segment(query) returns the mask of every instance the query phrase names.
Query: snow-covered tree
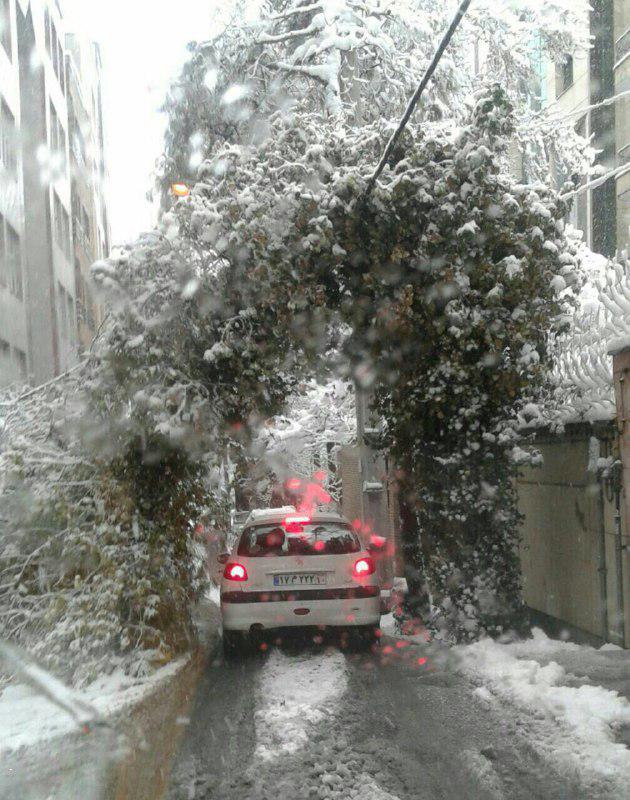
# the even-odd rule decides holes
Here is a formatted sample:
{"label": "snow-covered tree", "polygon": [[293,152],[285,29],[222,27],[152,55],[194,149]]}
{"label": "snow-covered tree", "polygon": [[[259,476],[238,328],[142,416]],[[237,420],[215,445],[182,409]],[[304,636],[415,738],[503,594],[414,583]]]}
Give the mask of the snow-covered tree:
{"label": "snow-covered tree", "polygon": [[[306,110],[342,117],[344,122],[359,125],[380,119],[391,120],[399,117],[428,64],[437,42],[452,18],[457,2],[438,0],[320,0],[273,0],[263,5],[258,21],[245,23],[238,9],[224,31],[212,40],[191,46],[191,55],[179,79],[172,86],[164,106],[169,119],[164,157],[159,168],[163,190],[176,180],[194,181],[197,168],[218,140],[258,143],[268,135],[268,117],[276,111],[289,109],[297,100]],[[543,3],[532,0],[481,0],[471,6],[416,111],[417,118],[463,120],[469,111],[471,93],[485,84],[499,82],[507,92],[524,124],[517,125],[519,145],[528,175],[537,180],[549,171],[552,156],[560,168],[565,157],[571,162],[561,170],[569,176],[575,171],[574,149],[585,146],[570,124],[551,125],[530,106],[540,91],[540,70],[545,60],[558,61],[588,45],[588,3],[559,0]]]}
{"label": "snow-covered tree", "polygon": [[281,414],[271,419],[260,431],[252,449],[252,455],[257,454],[273,471],[278,481],[283,482],[289,478],[298,478],[304,483],[310,481],[315,473],[321,472],[323,485],[334,500],[340,501],[340,482],[336,470],[339,448],[354,442],[356,438],[356,415],[354,388],[346,381],[333,377],[322,383],[312,380],[296,391]]}
{"label": "snow-covered tree", "polygon": [[518,447],[518,409],[538,395],[547,379],[549,332],[560,328],[571,301],[567,287],[577,281],[576,245],[563,234],[567,204],[545,185],[518,185],[508,172],[508,148],[515,126],[506,93],[495,87],[478,97],[470,122],[463,129],[443,122],[411,129],[371,194],[366,191],[367,179],[388,135],[387,124],[348,128],[340,120],[303,112],[271,116],[271,136],[257,148],[221,144],[203,166],[192,197],[177,208],[193,238],[211,244],[272,295],[290,286],[291,333],[306,351],[325,352],[325,327],[337,320],[352,328],[343,348],[357,379],[375,392],[376,403],[387,424],[387,441],[403,473],[402,484],[419,522],[419,531],[407,531],[409,561],[428,573],[434,598],[441,604],[450,633],[465,637],[502,629],[519,605],[517,553],[518,523],[513,480],[522,451]]}

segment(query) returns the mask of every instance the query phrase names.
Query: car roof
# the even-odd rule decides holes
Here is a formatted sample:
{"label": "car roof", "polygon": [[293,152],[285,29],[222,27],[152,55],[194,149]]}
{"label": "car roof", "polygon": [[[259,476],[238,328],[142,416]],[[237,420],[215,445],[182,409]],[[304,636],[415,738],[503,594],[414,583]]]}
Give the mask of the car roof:
{"label": "car roof", "polygon": [[[245,528],[255,525],[259,525],[277,522],[282,522],[287,515],[296,513],[296,508],[292,506],[284,506],[284,507],[265,509],[256,509],[252,511],[242,527]],[[313,522],[341,522],[351,524],[342,515],[337,512],[331,511],[315,511],[308,515]]]}

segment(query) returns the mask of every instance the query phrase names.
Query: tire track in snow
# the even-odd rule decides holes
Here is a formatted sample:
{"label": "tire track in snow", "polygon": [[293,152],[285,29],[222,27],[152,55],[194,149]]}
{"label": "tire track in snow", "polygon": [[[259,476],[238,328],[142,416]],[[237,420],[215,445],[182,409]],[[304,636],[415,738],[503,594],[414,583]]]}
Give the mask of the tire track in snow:
{"label": "tire track in snow", "polygon": [[321,654],[308,654],[297,656],[287,656],[278,650],[273,650],[258,677],[257,686],[257,709],[254,715],[256,739],[255,758],[265,761],[269,761],[285,755],[294,753],[308,745],[309,728],[335,715],[339,708],[339,701],[348,688],[348,668],[343,654],[335,650],[327,651]]}

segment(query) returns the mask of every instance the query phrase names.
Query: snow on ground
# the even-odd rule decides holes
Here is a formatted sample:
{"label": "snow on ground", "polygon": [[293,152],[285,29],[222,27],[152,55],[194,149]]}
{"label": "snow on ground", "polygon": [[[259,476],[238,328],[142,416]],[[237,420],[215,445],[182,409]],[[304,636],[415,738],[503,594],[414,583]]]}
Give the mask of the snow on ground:
{"label": "snow on ground", "polygon": [[386,791],[367,773],[363,773],[357,780],[354,788],[358,791],[358,797],[362,800],[400,800],[396,796]]}
{"label": "snow on ground", "polygon": [[[5,687],[0,696],[0,754],[26,746],[32,746],[59,736],[75,733],[80,729],[75,719],[68,713],[29,686],[19,683],[11,683]],[[156,689],[163,682],[172,678],[188,663],[188,658],[182,658],[168,664],[146,678],[133,678],[116,671],[95,681],[80,692],[74,691],[73,695],[80,698],[105,719],[138,702]]]}
{"label": "snow on ground", "polygon": [[[551,761],[566,774],[579,775],[582,782],[596,793],[603,790],[610,791],[610,796],[624,796],[630,771],[630,749],[614,739],[621,727],[630,726],[630,702],[616,691],[586,682],[576,677],[571,670],[573,663],[585,679],[597,680],[598,670],[603,662],[614,660],[618,653],[548,639],[541,631],[534,630],[533,639],[509,644],[501,644],[489,639],[454,649],[461,659],[461,670],[479,684],[476,695],[488,702],[508,702],[542,723],[537,730],[543,734],[534,745],[542,756]],[[630,654],[622,651],[615,669],[627,671],[630,666]],[[552,659],[553,655],[559,655],[565,666]]]}
{"label": "snow on ground", "polygon": [[500,779],[496,773],[491,761],[481,753],[471,749],[462,750],[461,758],[471,777],[478,787],[482,788],[488,800],[504,800],[505,796]]}
{"label": "snow on ground", "polygon": [[381,616],[380,625],[381,630],[385,635],[394,636],[398,635],[397,631],[394,617],[392,612]]}
{"label": "snow on ground", "polygon": [[288,656],[275,649],[270,655],[259,676],[257,690],[258,701],[255,715],[256,747],[255,755],[262,760],[268,760],[296,752],[308,743],[308,726],[322,722],[337,713],[338,701],[345,692],[348,684],[347,666],[343,654],[335,650],[316,655]]}
{"label": "snow on ground", "polygon": [[217,606],[220,606],[220,588],[212,582],[205,595],[206,599],[211,603]]}

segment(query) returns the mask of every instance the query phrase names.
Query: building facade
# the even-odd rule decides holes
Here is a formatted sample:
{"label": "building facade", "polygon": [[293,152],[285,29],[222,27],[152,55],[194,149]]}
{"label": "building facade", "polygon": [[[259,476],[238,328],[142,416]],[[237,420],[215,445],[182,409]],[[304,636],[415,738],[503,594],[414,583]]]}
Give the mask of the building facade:
{"label": "building facade", "polygon": [[[596,162],[606,171],[617,170],[617,174],[603,183],[581,190],[575,198],[570,221],[583,232],[585,241],[592,250],[609,257],[628,250],[630,243],[630,170],[624,173],[623,166],[630,163],[630,97],[623,97],[602,106],[603,102],[630,89],[630,0],[592,0],[589,21],[592,49],[568,55],[562,63],[544,65],[542,102],[560,117],[574,118],[576,130],[590,140],[597,153]],[[556,181],[559,186],[570,176],[556,174]]]}
{"label": "building facade", "polygon": [[106,174],[105,165],[101,86],[102,68],[100,50],[96,43],[81,40],[77,35],[67,34],[66,39],[66,71],[68,83],[68,125],[70,157],[73,245],[79,350],[88,349],[102,318],[102,310],[94,298],[89,277],[90,267],[95,261],[104,257],[109,252],[109,230],[104,191]]}
{"label": "building facade", "polygon": [[[67,54],[63,18],[56,0],[0,0],[0,216],[0,386],[22,381],[39,384],[69,369],[75,362],[97,320],[84,311],[86,263],[99,257],[108,247],[107,223],[102,193],[102,180],[94,181],[95,172],[102,171],[102,121],[100,95],[100,62],[96,50],[87,81],[83,81],[74,60]],[[98,168],[76,159],[77,108],[84,82],[90,87],[90,101],[81,123],[91,145],[92,130],[96,131],[97,146],[91,151]],[[74,217],[82,190],[82,202],[94,231],[94,244],[81,248],[80,232],[75,232]]]}
{"label": "building facade", "polygon": [[393,465],[390,458],[380,448],[381,422],[377,414],[372,410],[369,393],[356,385],[356,413],[357,431],[356,444],[342,447],[339,453],[339,472],[341,483],[341,511],[349,520],[360,520],[367,539],[372,534],[386,539],[382,554],[382,558],[378,559],[379,576],[385,588],[391,588],[395,576],[404,575],[401,541],[401,519],[397,485],[393,475]]}

